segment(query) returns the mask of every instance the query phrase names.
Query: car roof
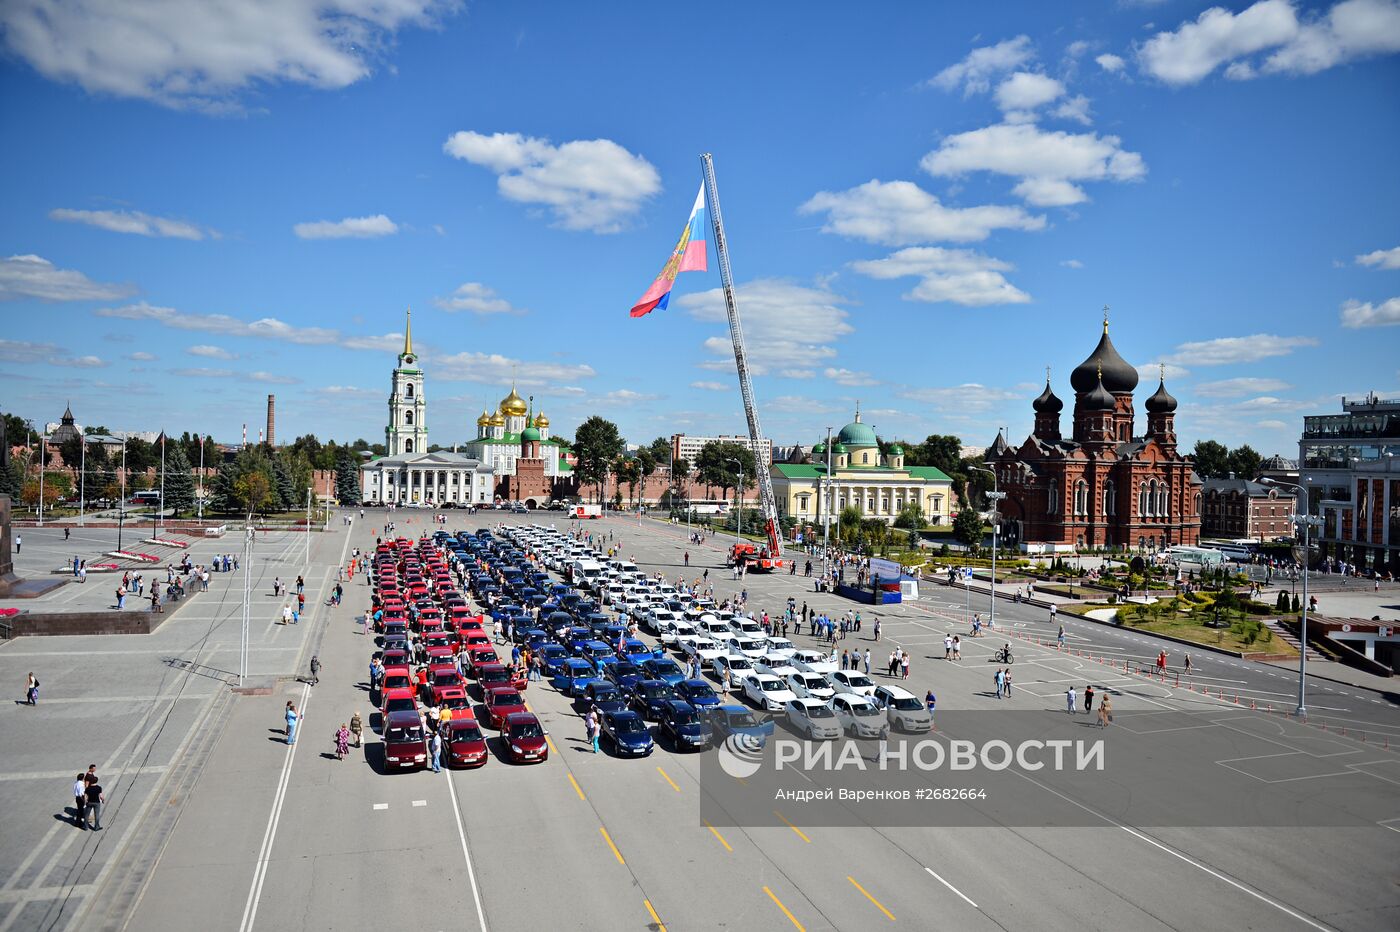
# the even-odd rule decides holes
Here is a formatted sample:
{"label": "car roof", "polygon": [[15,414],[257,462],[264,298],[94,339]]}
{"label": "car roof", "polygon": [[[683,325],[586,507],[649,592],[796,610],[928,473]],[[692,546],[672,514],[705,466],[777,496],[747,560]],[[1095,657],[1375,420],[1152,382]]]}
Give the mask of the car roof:
{"label": "car roof", "polygon": [[408,724],[416,726],[421,726],[422,722],[417,712],[410,710],[397,710],[399,711],[390,712],[386,720],[386,727],[397,726],[402,727]]}
{"label": "car roof", "polygon": [[673,712],[681,712],[692,711],[691,705],[683,700],[674,699],[665,701],[665,708]]}
{"label": "car roof", "polygon": [[538,719],[534,713],[527,711],[512,713],[506,717],[506,724],[510,725],[538,723]]}
{"label": "car roof", "polygon": [[899,698],[915,698],[912,693],[897,685],[880,685],[879,689],[883,690],[892,697]]}
{"label": "car roof", "polygon": [[605,718],[611,718],[615,720],[622,719],[641,719],[640,714],[634,711],[623,709],[604,713]]}

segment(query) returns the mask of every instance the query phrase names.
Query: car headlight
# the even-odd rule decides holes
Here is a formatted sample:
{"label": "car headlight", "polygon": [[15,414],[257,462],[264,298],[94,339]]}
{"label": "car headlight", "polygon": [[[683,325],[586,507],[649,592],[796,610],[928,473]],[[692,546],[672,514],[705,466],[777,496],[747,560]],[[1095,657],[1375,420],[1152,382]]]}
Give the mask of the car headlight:
{"label": "car headlight", "polygon": [[510,749],[514,752],[518,754],[524,754],[524,749],[517,745],[512,744]]}
{"label": "car headlight", "polygon": [[399,758],[395,756],[391,756],[386,759],[391,762],[398,762]]}

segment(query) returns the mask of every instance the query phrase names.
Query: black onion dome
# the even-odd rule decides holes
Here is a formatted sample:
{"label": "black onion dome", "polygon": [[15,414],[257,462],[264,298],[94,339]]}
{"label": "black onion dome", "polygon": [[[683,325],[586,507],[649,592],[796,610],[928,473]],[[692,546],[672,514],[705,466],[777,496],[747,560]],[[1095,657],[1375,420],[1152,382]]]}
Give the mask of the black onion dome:
{"label": "black onion dome", "polygon": [[1033,409],[1038,413],[1059,414],[1063,408],[1063,402],[1053,393],[1048,379],[1044,391],[1033,402]]}
{"label": "black onion dome", "polygon": [[1116,406],[1116,400],[1114,396],[1108,389],[1101,378],[1097,378],[1094,387],[1084,398],[1084,409],[1090,411],[1113,411]]}
{"label": "black onion dome", "polygon": [[1173,413],[1177,407],[1177,401],[1165,388],[1164,380],[1161,380],[1155,393],[1146,400],[1145,407],[1148,413]]}
{"label": "black onion dome", "polygon": [[1101,376],[1103,386],[1111,393],[1132,393],[1138,384],[1139,378],[1138,371],[1118,354],[1109,336],[1106,322],[1104,332],[1096,348],[1086,360],[1073,370],[1070,381],[1074,389],[1081,393],[1093,391]]}

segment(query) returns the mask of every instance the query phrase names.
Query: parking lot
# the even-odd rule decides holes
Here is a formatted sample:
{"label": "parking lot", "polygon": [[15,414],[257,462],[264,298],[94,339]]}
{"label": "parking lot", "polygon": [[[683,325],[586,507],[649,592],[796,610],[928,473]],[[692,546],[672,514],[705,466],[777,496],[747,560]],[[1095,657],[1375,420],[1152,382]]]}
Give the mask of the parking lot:
{"label": "parking lot", "polygon": [[[576,703],[546,683],[530,682],[523,696],[550,735],[547,762],[512,766],[493,730],[485,729],[492,758],[480,769],[385,774],[377,734],[342,762],[335,757],[332,734],[358,710],[369,726],[368,661],[376,646],[361,631],[370,591],[357,575],[339,608],[315,604],[301,662],[314,652],[322,662],[319,686],[284,677],[269,693],[230,701],[186,789],[156,797],[176,818],[162,847],[147,853],[149,876],[137,900],[91,898],[80,917],[87,928],[108,919],[131,929],[185,929],[196,913],[206,928],[359,928],[412,924],[428,928],[862,928],[889,923],[964,928],[1393,928],[1400,902],[1387,878],[1399,849],[1396,759],[1390,751],[1330,733],[1322,744],[1261,712],[1137,676],[1107,662],[1018,639],[1013,696],[993,698],[991,652],[1008,638],[969,640],[960,614],[938,601],[863,609],[864,629],[836,645],[873,647],[877,659],[897,645],[911,654],[910,693],[937,692],[940,710],[1010,709],[1059,725],[1065,688],[1089,683],[1112,694],[1116,711],[1189,713],[1211,736],[1229,728],[1242,745],[1266,739],[1274,749],[1256,764],[1237,764],[1271,805],[1312,807],[1311,828],[1138,826],[1088,816],[1075,827],[1011,824],[936,829],[911,812],[907,824],[812,825],[781,803],[766,824],[722,824],[702,818],[702,801],[712,788],[700,755],[676,752],[665,739],[645,758],[592,753]],[[721,565],[725,541],[688,544],[684,526],[612,518],[578,523],[585,532],[613,534],[621,555],[645,572],[696,578],[707,568],[718,600],[738,592]],[[1183,729],[1156,734],[1113,775],[1125,785],[1197,787],[1205,795],[1223,769],[1209,742]],[[780,614],[788,596],[839,616],[849,605],[811,593],[809,579],[750,575],[744,581],[751,611]],[[370,511],[364,520],[316,540],[311,578],[327,579],[340,554],[372,550],[387,513]],[[550,515],[449,514],[446,531],[550,522]],[[397,533],[413,538],[436,529],[425,512],[399,511]],[[298,744],[286,746],[282,711],[290,699],[305,714]],[[943,637],[953,630],[965,635],[962,664],[942,661]],[[1049,791],[1028,784],[1023,802],[1032,810]],[[110,877],[92,877],[83,891],[106,891]],[[1354,801],[1331,818],[1338,794]],[[872,620],[883,622],[880,645],[873,642]],[[818,646],[804,630],[795,646]],[[1374,819],[1358,821],[1356,802]]]}

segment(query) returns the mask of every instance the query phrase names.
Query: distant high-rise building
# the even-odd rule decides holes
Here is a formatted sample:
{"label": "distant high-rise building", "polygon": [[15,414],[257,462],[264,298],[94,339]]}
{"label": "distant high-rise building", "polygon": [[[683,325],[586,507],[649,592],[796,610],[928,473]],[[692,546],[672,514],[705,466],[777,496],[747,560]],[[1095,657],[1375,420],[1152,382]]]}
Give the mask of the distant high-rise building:
{"label": "distant high-rise building", "polygon": [[675,434],[671,437],[673,457],[678,460],[683,458],[689,463],[694,464],[704,446],[712,442],[730,442],[752,447],[756,460],[765,469],[772,465],[773,457],[772,442],[766,438],[760,438],[757,443],[751,445],[749,436],[744,435],[695,436],[683,434]]}

